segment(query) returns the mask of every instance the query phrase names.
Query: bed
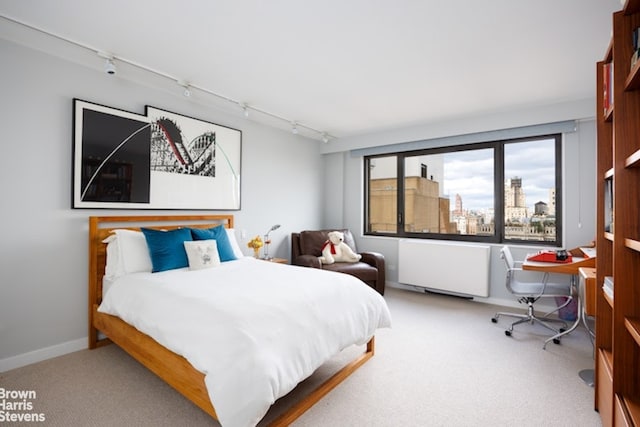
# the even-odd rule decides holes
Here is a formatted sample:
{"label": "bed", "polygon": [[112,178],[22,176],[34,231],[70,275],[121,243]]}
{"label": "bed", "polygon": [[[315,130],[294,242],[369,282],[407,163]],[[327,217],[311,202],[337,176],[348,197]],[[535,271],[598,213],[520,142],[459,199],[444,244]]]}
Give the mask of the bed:
{"label": "bed", "polygon": [[[389,311],[382,297],[363,283],[348,275],[268,262],[246,257],[216,264],[216,268],[172,268],[154,273],[148,271],[114,274],[107,261],[114,258],[111,241],[124,234],[158,233],[203,230],[233,229],[233,215],[172,215],[168,216],[99,216],[89,218],[89,349],[113,342],[226,427],[256,425],[274,401],[283,396],[330,358],[348,346],[362,344],[366,350],[277,418],[271,425],[282,426],[290,424],[374,355],[374,333],[377,328],[390,326]],[[243,360],[239,365],[228,360]]]}

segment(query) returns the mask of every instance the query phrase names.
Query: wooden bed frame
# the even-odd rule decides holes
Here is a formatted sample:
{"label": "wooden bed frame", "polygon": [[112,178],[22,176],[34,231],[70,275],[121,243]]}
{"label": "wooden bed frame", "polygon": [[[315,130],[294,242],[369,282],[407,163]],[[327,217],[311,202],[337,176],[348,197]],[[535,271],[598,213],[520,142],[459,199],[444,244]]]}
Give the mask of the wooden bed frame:
{"label": "wooden bed frame", "polygon": [[[233,215],[170,215],[166,216],[93,216],[89,218],[89,348],[92,349],[113,342],[199,407],[217,420],[216,412],[210,400],[204,381],[204,374],[198,371],[183,357],[167,349],[147,335],[142,333],[117,317],[98,312],[97,308],[102,300],[102,278],[105,272],[106,256],[106,244],[102,242],[113,230],[125,228],[139,230],[141,226],[151,228],[172,229],[186,226],[191,227],[208,228],[222,224],[229,228],[233,228]],[[374,337],[367,344],[364,353],[362,353],[272,422],[270,426],[288,426],[374,355]],[[99,340],[97,332],[101,332],[108,338]]]}

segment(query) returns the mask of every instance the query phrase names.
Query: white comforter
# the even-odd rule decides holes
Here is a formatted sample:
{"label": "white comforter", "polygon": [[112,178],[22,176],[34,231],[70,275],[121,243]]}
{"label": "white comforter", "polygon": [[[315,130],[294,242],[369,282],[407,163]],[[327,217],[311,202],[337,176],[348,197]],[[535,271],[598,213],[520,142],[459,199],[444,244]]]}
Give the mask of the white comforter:
{"label": "white comforter", "polygon": [[390,327],[390,315],[384,299],[367,285],[349,275],[309,268],[291,266],[245,258],[224,263],[212,269],[191,271],[184,269],[155,273],[136,273],[119,278],[113,283],[98,310],[117,316],[153,338],[168,349],[183,356],[198,370],[204,373],[208,392],[223,427],[244,427],[256,425],[276,399],[286,394],[335,354],[353,344],[364,344],[373,336],[376,328]]}

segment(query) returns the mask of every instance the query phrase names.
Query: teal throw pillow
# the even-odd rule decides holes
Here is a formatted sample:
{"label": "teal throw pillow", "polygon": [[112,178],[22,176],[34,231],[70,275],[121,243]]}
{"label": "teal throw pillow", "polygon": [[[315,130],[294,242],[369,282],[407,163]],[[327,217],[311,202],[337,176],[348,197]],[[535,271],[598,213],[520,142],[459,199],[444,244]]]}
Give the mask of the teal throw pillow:
{"label": "teal throw pillow", "polygon": [[231,261],[238,259],[235,255],[224,226],[221,225],[208,229],[191,228],[191,233],[194,240],[216,240],[219,257],[221,262]]}
{"label": "teal throw pillow", "polygon": [[183,228],[166,231],[145,228],[141,228],[146,240],[152,263],[152,272],[159,272],[178,268],[189,267],[188,258],[184,246],[184,242],[193,240],[190,230],[187,228]]}

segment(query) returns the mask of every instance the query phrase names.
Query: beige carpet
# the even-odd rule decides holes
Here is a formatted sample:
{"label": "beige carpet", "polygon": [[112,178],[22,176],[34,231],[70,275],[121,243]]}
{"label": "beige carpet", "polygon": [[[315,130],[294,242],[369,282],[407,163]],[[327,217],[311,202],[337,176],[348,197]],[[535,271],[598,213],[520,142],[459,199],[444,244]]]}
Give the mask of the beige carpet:
{"label": "beige carpet", "polygon": [[[294,426],[539,426],[585,427],[601,425],[598,413],[593,410],[593,388],[586,386],[578,376],[580,370],[593,367],[592,348],[585,329],[580,328],[562,340],[560,345],[549,344],[546,350],[541,349],[547,331],[528,325],[520,325],[509,339],[503,331],[510,319],[502,317],[497,325],[490,321],[497,307],[452,297],[418,293],[390,288],[385,296],[393,316],[393,328],[379,331],[376,340],[376,355],[359,370],[301,417]],[[219,426],[216,422],[112,344],[97,350],[78,352],[0,374],[0,387],[9,390],[34,390],[37,398],[28,400],[32,405],[30,412],[44,414],[47,426]],[[262,423],[272,419],[290,403],[360,348],[347,351],[275,405]]]}

